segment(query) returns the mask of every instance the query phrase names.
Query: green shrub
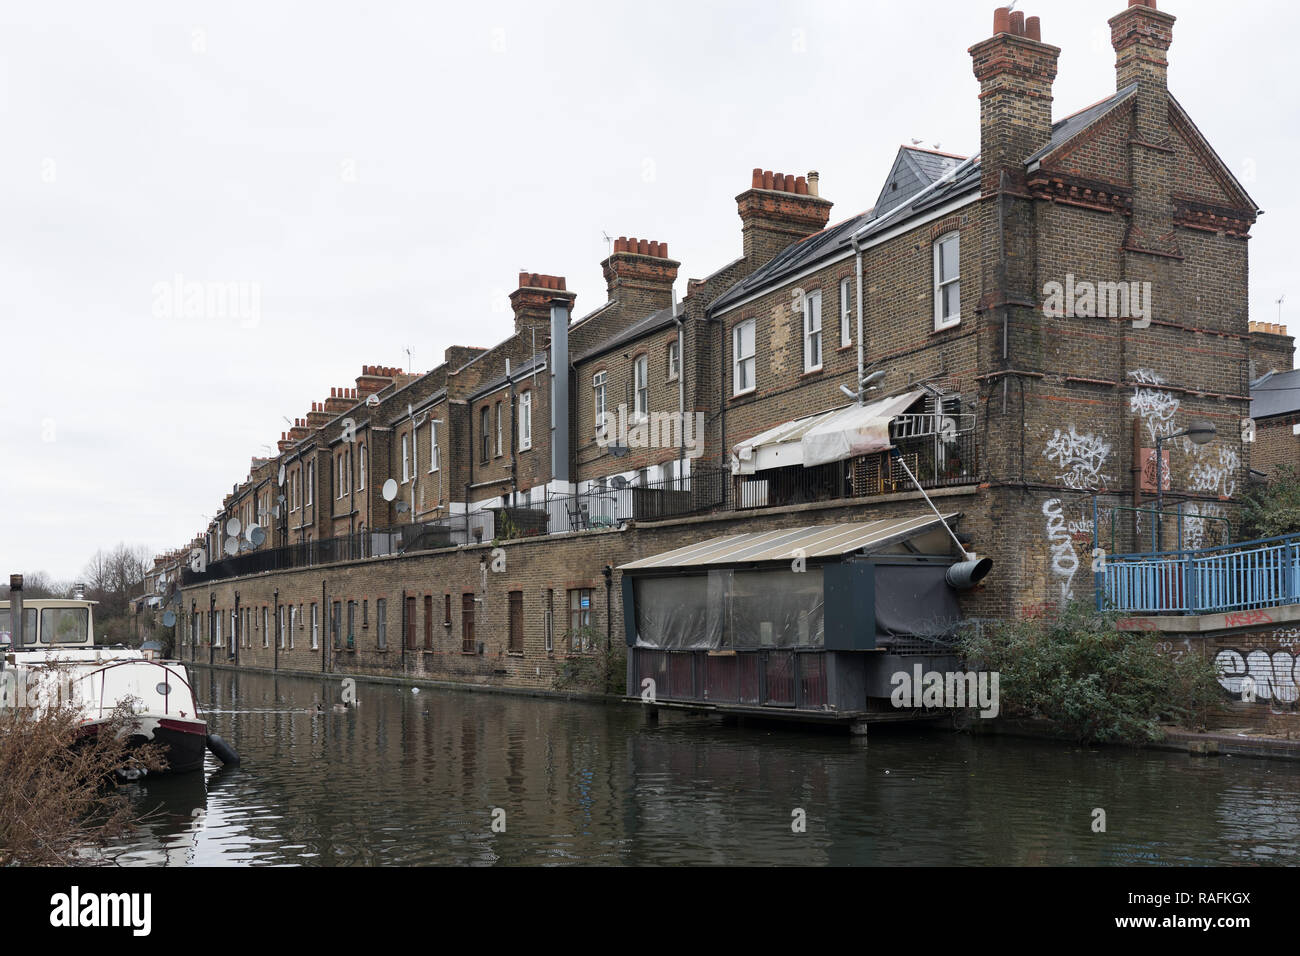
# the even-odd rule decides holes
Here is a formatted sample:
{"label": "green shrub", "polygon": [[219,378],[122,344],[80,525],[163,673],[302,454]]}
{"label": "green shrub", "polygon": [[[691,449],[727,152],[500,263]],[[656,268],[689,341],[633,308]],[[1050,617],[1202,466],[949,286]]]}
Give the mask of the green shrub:
{"label": "green shrub", "polygon": [[[571,632],[564,637],[564,649],[568,657],[553,683],[554,688],[561,691],[576,690],[622,696],[625,692],[626,680],[626,648],[622,641],[615,641],[607,650],[605,634],[592,627],[584,627],[575,633]],[[570,651],[574,646],[587,649],[582,651]]]}
{"label": "green shrub", "polygon": [[1202,713],[1222,696],[1212,662],[1199,654],[1185,654],[1179,659],[1159,651],[1151,633],[1118,631],[1114,615],[1104,615],[1077,603],[1044,617],[1000,624],[968,636],[963,642],[964,653],[973,668],[999,672],[1001,713],[1050,720],[1080,742],[1159,740],[1164,736],[1161,723],[1197,724]]}
{"label": "green shrub", "polygon": [[1241,537],[1245,540],[1276,537],[1300,532],[1300,477],[1293,466],[1281,465],[1276,468],[1274,476],[1265,484],[1252,487],[1243,497]]}

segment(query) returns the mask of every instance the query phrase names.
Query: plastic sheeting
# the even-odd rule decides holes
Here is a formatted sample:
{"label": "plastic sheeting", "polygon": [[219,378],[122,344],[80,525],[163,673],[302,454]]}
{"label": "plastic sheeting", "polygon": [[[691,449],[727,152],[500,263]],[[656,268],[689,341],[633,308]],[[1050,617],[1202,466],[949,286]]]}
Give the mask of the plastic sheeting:
{"label": "plastic sheeting", "polygon": [[948,566],[915,566],[877,565],[875,570],[876,580],[876,627],[882,644],[888,644],[887,636],[928,637],[941,637],[951,634],[962,618],[956,592],[944,581]]}
{"label": "plastic sheeting", "polygon": [[710,650],[807,647],[824,646],[824,598],[822,569],[814,567],[798,573],[788,569],[753,571],[716,570],[705,574],[639,578],[635,581],[636,647],[670,650]]}

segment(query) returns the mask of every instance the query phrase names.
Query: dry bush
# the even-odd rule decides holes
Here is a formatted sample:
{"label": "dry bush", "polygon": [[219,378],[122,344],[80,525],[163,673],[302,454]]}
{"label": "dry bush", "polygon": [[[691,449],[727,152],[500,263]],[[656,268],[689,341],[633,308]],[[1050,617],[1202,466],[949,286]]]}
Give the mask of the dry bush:
{"label": "dry bush", "polygon": [[77,727],[82,714],[73,706],[61,705],[38,711],[25,708],[0,708],[0,865],[85,865],[105,862],[104,848],[141,822],[134,813],[128,792],[118,789],[116,771],[120,768],[141,768],[153,772],[166,768],[159,748],[152,744],[128,748],[128,736],[135,721],[130,701],[124,701],[97,735],[78,736]]}

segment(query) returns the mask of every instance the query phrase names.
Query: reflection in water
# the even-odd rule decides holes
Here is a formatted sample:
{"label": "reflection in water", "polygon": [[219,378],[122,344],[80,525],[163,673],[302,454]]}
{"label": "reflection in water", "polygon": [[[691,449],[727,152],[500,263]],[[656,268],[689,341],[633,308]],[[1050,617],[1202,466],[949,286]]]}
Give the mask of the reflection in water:
{"label": "reflection in water", "polygon": [[[1020,740],[973,738],[937,731],[875,731],[869,740],[759,726],[733,727],[704,717],[645,723],[639,710],[573,702],[360,684],[361,707],[337,714],[338,682],[194,670],[195,686],[213,727],[239,751],[243,765],[224,769],[210,756],[207,773],[150,779],[136,788],[141,811],[151,811],[146,824],[119,848],[118,862],[143,865],[562,864],[952,864],[1295,863],[1300,861],[1300,768],[1284,763],[1112,749],[1069,748]],[[1092,832],[1093,808],[1106,810],[1106,833]],[[806,832],[792,832],[792,813],[806,814]],[[493,832],[493,812],[504,811],[505,832]]]}

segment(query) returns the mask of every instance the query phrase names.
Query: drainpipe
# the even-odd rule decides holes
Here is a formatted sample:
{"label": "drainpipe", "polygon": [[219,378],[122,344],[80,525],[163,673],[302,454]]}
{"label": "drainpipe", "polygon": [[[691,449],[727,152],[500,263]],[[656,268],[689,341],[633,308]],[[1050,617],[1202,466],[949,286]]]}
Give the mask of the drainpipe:
{"label": "drainpipe", "polygon": [[606,565],[603,569],[603,574],[605,582],[607,619],[607,640],[606,649],[608,653],[612,648],[612,565]]}
{"label": "drainpipe", "polygon": [[[686,422],[685,418],[684,323],[684,314],[678,314],[678,305],[675,288],[672,295],[672,303],[675,321],[677,325],[679,413],[680,418],[679,427],[680,432],[679,437],[678,469],[677,474],[679,484],[681,483],[685,453],[685,436]],[[697,441],[701,440],[701,436],[695,436]]]}
{"label": "drainpipe", "polygon": [[[329,619],[329,608],[326,595],[326,580],[322,578],[321,589],[321,613],[318,619],[319,625],[325,625]],[[327,650],[329,646],[329,641],[325,639],[325,634],[317,634],[320,639],[320,645],[322,668],[322,673],[327,673]]]}
{"label": "drainpipe", "polygon": [[401,653],[402,673],[406,674],[406,650],[408,625],[407,616],[407,593],[405,589],[401,592],[401,633],[400,637]]}
{"label": "drainpipe", "polygon": [[191,630],[190,638],[191,657],[192,664],[196,658],[196,645],[193,625],[194,619],[197,615],[197,605],[196,600],[192,599],[191,604],[191,615],[188,623]]}
{"label": "drainpipe", "polygon": [[242,631],[240,613],[240,590],[235,590],[234,614],[232,630],[233,642],[233,656],[236,667],[239,667],[239,646],[242,635]]}
{"label": "drainpipe", "polygon": [[215,665],[215,644],[214,644],[216,620],[215,603],[215,594],[210,592],[209,633],[209,662],[210,666]]}
{"label": "drainpipe", "polygon": [[864,376],[864,349],[863,328],[864,324],[863,287],[863,254],[856,233],[852,238],[852,243],[855,255],[856,299],[857,349],[857,381],[855,388],[858,398],[858,404],[862,406],[864,399],[864,387],[862,383]]}

